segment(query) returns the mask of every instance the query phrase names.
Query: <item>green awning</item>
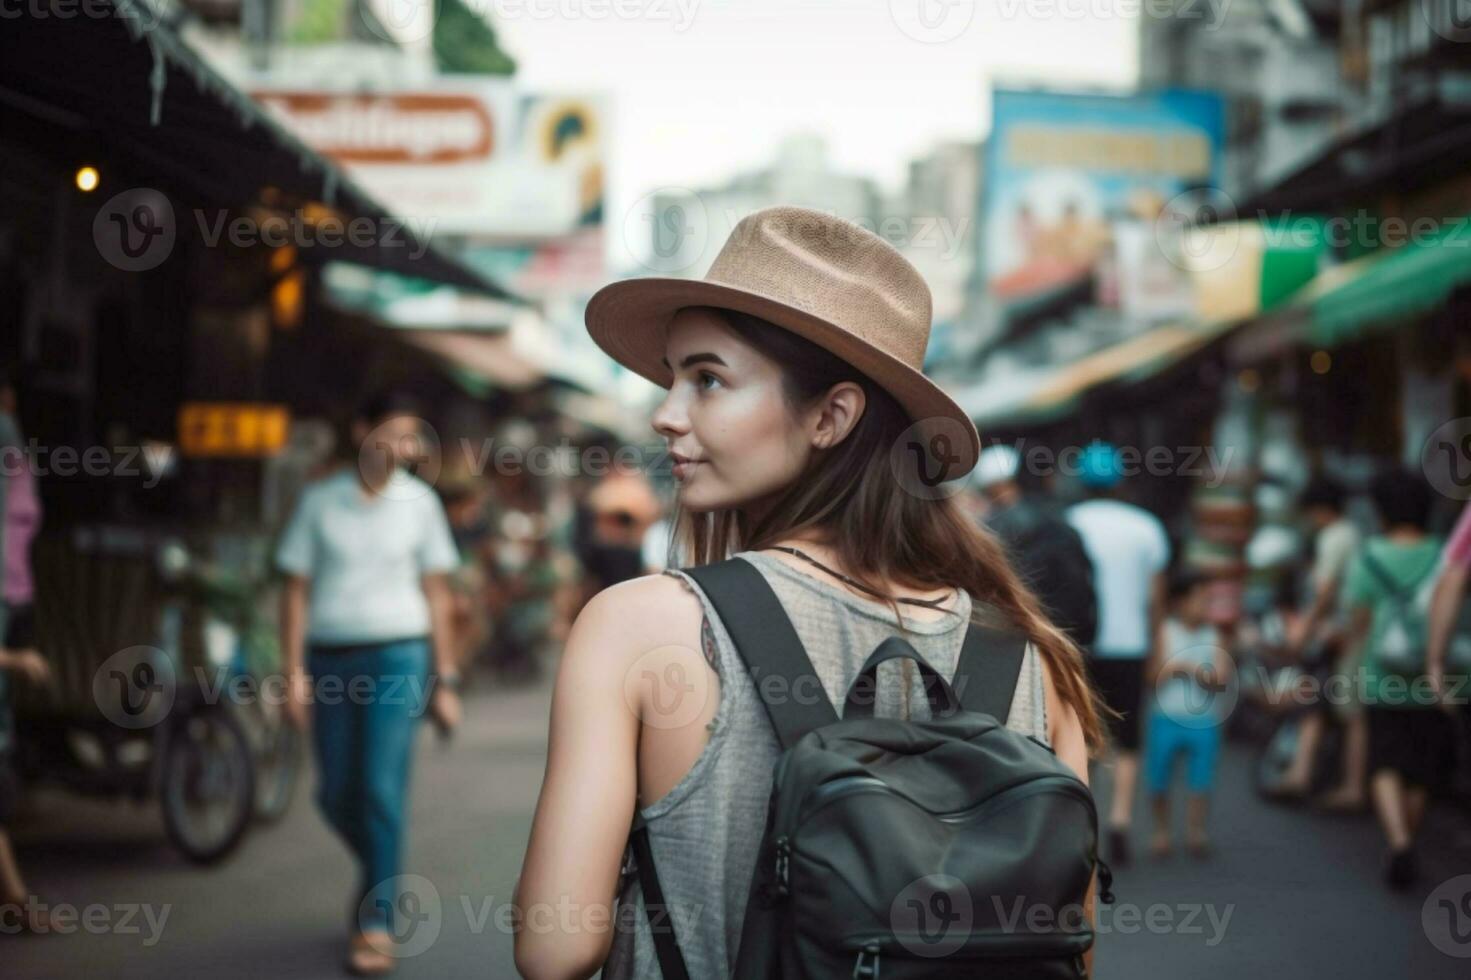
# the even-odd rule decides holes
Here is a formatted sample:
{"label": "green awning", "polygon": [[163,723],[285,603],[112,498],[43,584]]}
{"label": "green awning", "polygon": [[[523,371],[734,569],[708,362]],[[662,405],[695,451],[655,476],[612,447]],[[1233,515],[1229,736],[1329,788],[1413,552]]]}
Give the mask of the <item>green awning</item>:
{"label": "green awning", "polygon": [[1434,233],[1416,236],[1416,241],[1357,261],[1358,275],[1314,299],[1306,338],[1313,344],[1328,346],[1348,341],[1371,330],[1384,328],[1439,307],[1453,291],[1471,279],[1471,221],[1458,219],[1448,222]]}

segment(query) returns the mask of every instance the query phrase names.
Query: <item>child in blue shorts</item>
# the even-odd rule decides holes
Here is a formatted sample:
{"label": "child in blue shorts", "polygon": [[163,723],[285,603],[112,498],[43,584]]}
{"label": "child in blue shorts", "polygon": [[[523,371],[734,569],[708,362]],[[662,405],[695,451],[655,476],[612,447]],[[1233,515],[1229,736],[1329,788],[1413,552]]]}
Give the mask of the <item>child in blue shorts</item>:
{"label": "child in blue shorts", "polygon": [[1170,786],[1177,756],[1185,756],[1187,790],[1186,847],[1194,856],[1203,857],[1210,851],[1206,825],[1233,671],[1232,663],[1216,627],[1207,618],[1209,579],[1198,571],[1184,570],[1171,576],[1169,592],[1169,613],[1162,622],[1145,668],[1145,681],[1152,693],[1148,700],[1144,754],[1145,788],[1151,799],[1156,826],[1150,852],[1158,858],[1169,854],[1173,847],[1170,814]]}

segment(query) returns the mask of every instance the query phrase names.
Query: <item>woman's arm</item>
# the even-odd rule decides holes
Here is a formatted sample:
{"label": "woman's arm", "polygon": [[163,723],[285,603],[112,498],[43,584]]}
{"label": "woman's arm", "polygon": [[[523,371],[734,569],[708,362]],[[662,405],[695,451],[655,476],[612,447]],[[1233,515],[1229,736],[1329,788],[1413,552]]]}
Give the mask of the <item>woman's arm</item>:
{"label": "woman's arm", "polygon": [[[1064,703],[1058,693],[1045,658],[1039,658],[1043,672],[1049,738],[1058,758],[1067,764],[1085,785],[1089,783],[1088,764],[1089,756],[1080,721],[1072,706]],[[1095,900],[1096,882],[1091,882],[1084,903],[1084,913],[1090,929],[1095,921]],[[1092,972],[1093,952],[1091,947],[1084,955],[1085,967],[1090,977]]]}
{"label": "woman's arm", "polygon": [[657,574],[627,581],[598,593],[584,607],[571,628],[560,663],[552,701],[547,765],[524,863],[513,900],[516,911],[515,963],[526,980],[580,980],[596,974],[611,948],[613,900],[637,797],[637,761],[642,719],[653,696],[646,679],[666,677],[664,670],[649,671],[645,653],[673,651],[676,658],[690,657],[685,676],[703,668],[699,652],[700,606],[677,580]]}
{"label": "woman's arm", "polygon": [[1449,641],[1459,609],[1465,598],[1468,574],[1466,566],[1453,562],[1447,562],[1436,583],[1430,608],[1427,659],[1427,675],[1434,678],[1438,689],[1442,682]]}

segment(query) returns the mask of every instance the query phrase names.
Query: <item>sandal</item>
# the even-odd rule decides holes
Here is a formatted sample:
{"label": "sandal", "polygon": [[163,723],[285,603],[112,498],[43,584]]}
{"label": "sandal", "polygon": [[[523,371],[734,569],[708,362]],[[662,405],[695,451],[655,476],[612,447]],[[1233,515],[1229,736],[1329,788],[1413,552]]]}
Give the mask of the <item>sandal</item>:
{"label": "sandal", "polygon": [[383,976],[393,972],[397,964],[396,959],[392,953],[392,940],[388,933],[376,931],[372,933],[355,933],[351,939],[348,957],[345,966],[349,972],[357,976]]}

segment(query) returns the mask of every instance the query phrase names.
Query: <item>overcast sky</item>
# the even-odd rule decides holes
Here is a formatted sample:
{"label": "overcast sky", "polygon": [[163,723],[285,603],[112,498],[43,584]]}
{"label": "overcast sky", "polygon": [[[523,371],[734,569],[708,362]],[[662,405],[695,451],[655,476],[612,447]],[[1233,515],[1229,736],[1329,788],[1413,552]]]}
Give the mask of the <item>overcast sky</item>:
{"label": "overcast sky", "polygon": [[608,167],[610,223],[650,190],[663,186],[703,187],[768,162],[784,134],[815,129],[825,136],[836,168],[873,176],[889,187],[899,186],[907,161],[944,139],[980,137],[988,125],[988,87],[1011,82],[1127,88],[1137,77],[1138,0],[469,0],[476,10],[487,10],[519,65],[519,83],[526,89],[599,91],[614,99]]}

